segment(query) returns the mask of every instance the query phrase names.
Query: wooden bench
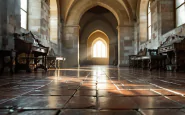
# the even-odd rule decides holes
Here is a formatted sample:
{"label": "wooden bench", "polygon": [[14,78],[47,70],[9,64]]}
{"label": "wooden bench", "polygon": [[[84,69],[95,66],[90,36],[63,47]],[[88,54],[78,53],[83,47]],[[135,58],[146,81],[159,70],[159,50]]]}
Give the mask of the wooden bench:
{"label": "wooden bench", "polygon": [[61,67],[60,66],[61,62],[63,62],[67,59],[61,56],[57,56],[53,50],[51,50],[49,54],[51,54],[47,56],[47,65],[48,69],[53,69],[51,68],[56,69],[60,69]]}
{"label": "wooden bench", "polygon": [[158,53],[158,49],[145,49],[147,48],[144,49],[139,51],[138,54],[139,55],[130,55],[129,57],[129,61],[130,67],[134,67],[141,68],[146,69],[144,68],[149,68],[149,70],[158,69],[163,69],[165,68],[165,64],[166,56],[162,55],[159,55]]}
{"label": "wooden bench", "polygon": [[61,68],[60,65],[62,61],[63,63],[66,59],[64,57],[60,56],[47,56],[48,69],[52,69],[50,68],[56,69],[60,69]]}
{"label": "wooden bench", "polygon": [[149,68],[150,72],[151,71],[154,69],[164,69],[165,68],[165,64],[166,56],[164,55],[159,55],[158,53],[158,49],[148,49],[148,55],[147,56],[143,56],[142,59],[142,68],[144,69],[145,68]]}
{"label": "wooden bench", "polygon": [[138,67],[136,68],[141,67],[142,67],[142,57],[145,56],[146,56],[147,52],[147,48],[143,49],[141,49],[138,53],[137,55],[129,55],[129,67]]}

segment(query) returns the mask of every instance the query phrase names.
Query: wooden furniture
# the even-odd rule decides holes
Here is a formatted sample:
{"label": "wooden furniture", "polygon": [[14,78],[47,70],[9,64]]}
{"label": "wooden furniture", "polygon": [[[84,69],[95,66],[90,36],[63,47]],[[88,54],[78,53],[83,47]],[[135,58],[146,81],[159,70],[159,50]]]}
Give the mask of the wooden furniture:
{"label": "wooden furniture", "polygon": [[[4,68],[7,67],[11,68],[10,69],[10,73],[13,74],[13,66],[14,60],[16,53],[14,50],[0,50],[0,56],[2,63],[2,67],[0,71],[0,75],[1,74],[4,72]],[[10,59],[7,63],[5,60],[5,57],[9,57]]]}
{"label": "wooden furniture", "polygon": [[137,55],[129,55],[129,67],[142,67],[142,57],[145,56],[146,56],[147,52],[147,48],[143,48],[145,49],[142,49],[139,51]]}
{"label": "wooden furniture", "polygon": [[60,69],[60,65],[62,61],[63,63],[66,59],[63,57],[59,56],[47,56],[48,69],[52,69],[50,68],[56,69]]}
{"label": "wooden furniture", "polygon": [[144,68],[142,69],[149,68],[151,70],[156,69],[160,69],[164,68],[166,56],[162,55],[160,55],[158,54],[158,50],[156,49],[145,49],[147,48],[143,49],[143,50],[141,49],[138,53],[138,55],[130,55],[129,57],[129,61],[130,67],[131,67]]}
{"label": "wooden furniture", "polygon": [[142,68],[144,69],[145,68],[149,68],[150,72],[151,71],[154,69],[165,69],[165,64],[166,56],[164,55],[159,55],[158,53],[158,49],[148,49],[148,55],[147,56],[143,56],[142,59]]}
{"label": "wooden furniture", "polygon": [[[35,72],[38,68],[41,68],[47,71],[47,67],[46,63],[47,63],[46,57],[48,52],[49,47],[46,47],[39,43],[39,42],[30,31],[29,33],[23,34],[22,35],[18,34],[14,34],[15,39],[15,50],[17,51],[15,61],[15,71],[18,72],[20,70],[26,70],[27,72],[31,72],[30,65],[30,63],[33,59],[34,63],[34,68]],[[24,57],[20,57],[21,54],[25,54],[25,56]],[[40,65],[39,63],[41,59],[42,63]]]}
{"label": "wooden furniture", "polygon": [[177,71],[181,68],[181,69],[183,68],[184,70],[185,66],[185,36],[173,35],[171,36],[169,36],[166,40],[158,49],[159,53],[162,55],[166,54],[167,56],[167,67],[170,67],[172,70]]}

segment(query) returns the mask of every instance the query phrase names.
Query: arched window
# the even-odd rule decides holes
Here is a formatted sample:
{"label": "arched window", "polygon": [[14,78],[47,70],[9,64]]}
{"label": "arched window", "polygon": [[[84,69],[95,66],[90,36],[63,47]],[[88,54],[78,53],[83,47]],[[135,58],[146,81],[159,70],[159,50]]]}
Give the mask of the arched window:
{"label": "arched window", "polygon": [[25,29],[27,29],[27,16],[28,6],[27,8],[28,4],[28,1],[26,0],[22,0],[20,1],[21,7],[20,6],[21,10],[20,8],[21,16],[21,27]]}
{"label": "arched window", "polygon": [[52,42],[57,44],[58,42],[58,11],[57,4],[57,0],[50,0],[50,41],[52,41]]}
{"label": "arched window", "polygon": [[176,0],[176,25],[177,27],[185,23],[185,0]]}
{"label": "arched window", "polygon": [[92,47],[93,51],[93,57],[96,58],[106,58],[107,56],[107,47],[106,43],[103,43],[105,42],[101,40],[97,40],[93,45]]}
{"label": "arched window", "polygon": [[152,34],[151,21],[151,2],[149,0],[148,7],[148,39],[150,40],[152,38]]}

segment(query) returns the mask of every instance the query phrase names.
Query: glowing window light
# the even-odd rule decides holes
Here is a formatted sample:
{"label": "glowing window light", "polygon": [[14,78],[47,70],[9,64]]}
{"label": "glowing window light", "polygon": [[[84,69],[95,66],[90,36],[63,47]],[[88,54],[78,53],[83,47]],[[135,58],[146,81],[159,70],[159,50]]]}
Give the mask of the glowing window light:
{"label": "glowing window light", "polygon": [[151,3],[149,1],[148,8],[148,38],[149,40],[152,39],[152,34],[151,21]]}
{"label": "glowing window light", "polygon": [[107,56],[107,49],[106,44],[101,40],[96,41],[93,45],[93,57],[96,58],[106,58]]}
{"label": "glowing window light", "polygon": [[21,16],[21,27],[25,29],[27,29],[27,7],[28,1],[26,0],[22,0],[20,1],[21,5],[21,10],[20,8]]}
{"label": "glowing window light", "polygon": [[185,0],[176,0],[176,25],[177,27],[182,25],[185,24],[185,14],[184,16],[185,10]]}

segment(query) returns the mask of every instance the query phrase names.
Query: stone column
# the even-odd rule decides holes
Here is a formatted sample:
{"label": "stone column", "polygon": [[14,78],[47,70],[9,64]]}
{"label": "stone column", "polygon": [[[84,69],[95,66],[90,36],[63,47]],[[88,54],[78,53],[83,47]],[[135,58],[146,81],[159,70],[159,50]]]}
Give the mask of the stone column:
{"label": "stone column", "polygon": [[120,44],[121,46],[120,41],[120,36],[121,38],[120,33],[120,27],[119,26],[117,27],[118,33],[118,65],[116,66],[120,67],[120,57],[121,59],[120,55],[121,51],[120,50]]}
{"label": "stone column", "polygon": [[123,66],[128,66],[129,62],[129,60],[128,56],[134,54],[134,43],[133,45],[134,37],[134,26],[129,26],[125,25],[127,26],[119,26],[117,27],[118,31],[118,67]]}
{"label": "stone column", "polygon": [[4,0],[6,1],[1,1],[0,4],[1,4],[0,17],[1,18],[0,21],[0,48],[3,49],[14,49],[14,38],[13,33],[14,33],[20,30],[20,1],[18,0]]}
{"label": "stone column", "polygon": [[65,58],[66,56],[66,61],[64,65],[64,67],[78,67],[79,65],[79,29],[80,29],[79,25],[68,25],[64,26],[64,36],[62,41],[63,47],[63,54]]}

